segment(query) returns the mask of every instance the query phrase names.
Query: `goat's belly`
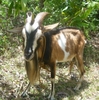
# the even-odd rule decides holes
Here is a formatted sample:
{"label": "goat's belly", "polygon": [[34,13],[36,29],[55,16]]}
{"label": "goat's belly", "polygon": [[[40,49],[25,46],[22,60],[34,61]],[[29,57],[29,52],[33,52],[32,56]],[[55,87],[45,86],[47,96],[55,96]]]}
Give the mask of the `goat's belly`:
{"label": "goat's belly", "polygon": [[63,62],[72,61],[73,59],[76,55],[75,54],[71,55],[68,53],[68,55],[65,54],[63,59],[58,59],[57,58],[56,63],[59,62]]}
{"label": "goat's belly", "polygon": [[64,62],[72,60],[72,59],[67,58],[69,57],[69,53],[65,52],[64,54],[64,58],[62,59],[57,59],[57,62]]}
{"label": "goat's belly", "polygon": [[73,61],[71,60],[73,59],[65,59],[63,60],[56,60],[56,63],[61,62]]}
{"label": "goat's belly", "polygon": [[56,60],[56,64],[58,62],[63,62],[72,61],[72,59],[67,59],[69,58],[61,60]]}

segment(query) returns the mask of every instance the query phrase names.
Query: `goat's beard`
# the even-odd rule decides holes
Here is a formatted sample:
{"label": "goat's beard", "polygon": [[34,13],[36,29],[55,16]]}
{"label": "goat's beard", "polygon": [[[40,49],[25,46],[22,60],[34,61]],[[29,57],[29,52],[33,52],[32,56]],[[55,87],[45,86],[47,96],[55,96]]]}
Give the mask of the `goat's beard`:
{"label": "goat's beard", "polygon": [[35,84],[35,83],[39,78],[40,72],[39,71],[39,67],[37,55],[36,53],[33,58],[31,59],[33,60],[27,61],[26,62],[26,67],[25,65],[27,74],[29,80],[31,84]]}

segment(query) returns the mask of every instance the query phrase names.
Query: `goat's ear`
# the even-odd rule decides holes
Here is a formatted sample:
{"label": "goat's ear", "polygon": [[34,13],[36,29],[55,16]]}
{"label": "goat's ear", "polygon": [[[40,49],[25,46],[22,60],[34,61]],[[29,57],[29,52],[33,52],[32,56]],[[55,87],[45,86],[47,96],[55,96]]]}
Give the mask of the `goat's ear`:
{"label": "goat's ear", "polygon": [[10,30],[7,30],[8,32],[13,33],[22,33],[23,26],[21,27],[14,28]]}
{"label": "goat's ear", "polygon": [[41,25],[44,19],[49,13],[47,12],[42,12],[38,14],[37,15],[35,18],[34,23],[39,23],[39,25]]}
{"label": "goat's ear", "polygon": [[43,33],[53,29],[57,27],[59,24],[60,23],[54,23],[56,24],[52,24],[50,25],[44,26]]}

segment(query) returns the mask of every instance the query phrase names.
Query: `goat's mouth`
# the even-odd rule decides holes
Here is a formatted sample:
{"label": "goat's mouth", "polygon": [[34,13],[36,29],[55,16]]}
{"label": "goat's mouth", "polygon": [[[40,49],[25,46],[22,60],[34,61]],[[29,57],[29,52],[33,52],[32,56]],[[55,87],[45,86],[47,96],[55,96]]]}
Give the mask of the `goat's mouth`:
{"label": "goat's mouth", "polygon": [[24,57],[26,61],[31,61],[33,59],[34,55],[35,54],[27,55],[27,57],[24,53]]}

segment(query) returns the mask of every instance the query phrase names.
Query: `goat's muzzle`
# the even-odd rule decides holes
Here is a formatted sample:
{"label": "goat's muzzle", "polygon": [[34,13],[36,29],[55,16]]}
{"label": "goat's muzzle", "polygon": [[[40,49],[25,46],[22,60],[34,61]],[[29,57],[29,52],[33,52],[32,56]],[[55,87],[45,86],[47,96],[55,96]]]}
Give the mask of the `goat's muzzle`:
{"label": "goat's muzzle", "polygon": [[33,52],[24,52],[24,56],[26,61],[28,61],[32,60],[32,59],[34,56]]}

